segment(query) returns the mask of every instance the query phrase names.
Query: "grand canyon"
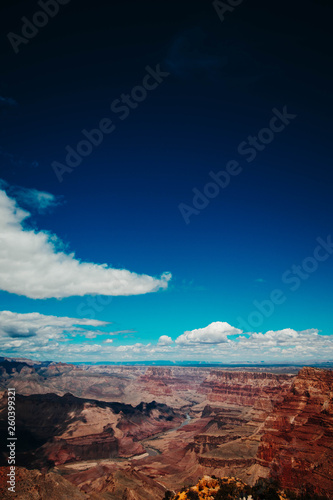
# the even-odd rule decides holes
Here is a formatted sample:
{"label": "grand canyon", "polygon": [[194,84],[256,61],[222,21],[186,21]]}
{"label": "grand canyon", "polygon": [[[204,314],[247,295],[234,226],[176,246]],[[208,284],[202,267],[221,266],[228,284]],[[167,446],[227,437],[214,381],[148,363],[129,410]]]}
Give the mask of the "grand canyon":
{"label": "grand canyon", "polygon": [[148,1],[3,0],[0,4],[1,45],[0,50],[0,377],[0,500],[333,500],[333,332],[332,327],[333,275],[332,130],[332,49],[333,0],[281,1],[208,0]]}
{"label": "grand canyon", "polygon": [[325,369],[288,367],[232,368],[95,365],[91,366],[59,363],[38,363],[27,360],[3,359],[0,366],[1,408],[1,432],[5,439],[7,427],[7,387],[16,387],[17,465],[17,486],[16,497],[6,490],[6,453],[1,456],[1,498],[35,498],[61,499],[72,498],[147,500],[181,497],[178,492],[208,478],[234,478],[251,488],[263,480],[277,483],[280,489],[298,495],[307,490],[314,496],[333,499],[333,372]]}

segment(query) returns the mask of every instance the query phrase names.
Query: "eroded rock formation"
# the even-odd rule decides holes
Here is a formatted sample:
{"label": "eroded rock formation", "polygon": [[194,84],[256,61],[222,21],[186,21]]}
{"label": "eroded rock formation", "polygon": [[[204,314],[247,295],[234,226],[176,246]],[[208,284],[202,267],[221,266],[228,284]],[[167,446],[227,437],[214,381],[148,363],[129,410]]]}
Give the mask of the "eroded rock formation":
{"label": "eroded rock formation", "polygon": [[[176,490],[185,485],[193,484],[205,474],[220,476],[235,476],[252,486],[260,476],[280,479],[283,486],[298,492],[307,485],[319,494],[325,494],[329,499],[333,488],[333,371],[303,368],[297,376],[291,373],[266,373],[259,369],[255,371],[178,367],[79,367],[63,364],[30,364],[21,359],[12,364],[7,361],[0,365],[2,372],[0,379],[3,387],[13,386],[17,389],[18,427],[20,446],[18,458],[30,468],[32,462],[45,470],[51,466],[60,467],[62,473],[86,495],[109,494],[114,490],[120,499],[162,499],[165,489]],[[20,396],[21,389],[26,395],[30,391],[58,393]],[[6,398],[2,397],[1,416],[5,415]],[[63,393],[72,386],[76,395]],[[76,463],[84,469],[72,469]]]}
{"label": "eroded rock formation", "polygon": [[[154,402],[150,403],[143,403],[135,407],[119,403],[110,403],[77,398],[69,393],[61,397],[53,394],[46,395],[16,396],[16,417],[17,437],[20,444],[18,451],[18,463],[22,465],[29,465],[33,461],[43,466],[47,463],[57,465],[71,461],[124,457],[146,453],[140,441],[154,434],[165,431],[179,425],[183,420],[184,416],[165,405]],[[6,397],[2,397],[1,415],[6,413]],[[1,424],[5,433],[6,421],[3,417]]]}
{"label": "eroded rock formation", "polygon": [[242,406],[248,406],[268,411],[272,409],[275,402],[282,399],[284,392],[291,386],[294,376],[282,374],[247,372],[235,372],[220,370],[212,370],[209,375],[201,385],[201,390],[207,394],[209,400],[213,402],[219,402]]}
{"label": "eroded rock formation", "polygon": [[268,417],[265,423],[264,433],[258,450],[257,459],[258,463],[270,469],[271,476],[279,479],[284,487],[301,490],[305,483],[311,485],[317,494],[327,494],[333,499],[333,371],[305,367],[301,370],[295,380],[289,392],[282,401],[275,406],[274,410]]}

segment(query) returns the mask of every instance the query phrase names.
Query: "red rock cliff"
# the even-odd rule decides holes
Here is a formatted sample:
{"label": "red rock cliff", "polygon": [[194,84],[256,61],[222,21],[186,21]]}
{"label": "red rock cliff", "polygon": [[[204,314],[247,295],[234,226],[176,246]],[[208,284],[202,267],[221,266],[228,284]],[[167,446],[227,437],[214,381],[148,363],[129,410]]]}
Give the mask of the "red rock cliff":
{"label": "red rock cliff", "polygon": [[290,387],[293,381],[294,377],[290,375],[280,375],[269,373],[245,372],[235,372],[219,370],[212,370],[207,378],[201,385],[201,390],[208,395],[208,399],[213,402],[220,402],[244,406],[252,406],[258,409],[271,410],[274,402],[282,398],[284,394]]}
{"label": "red rock cliff", "polygon": [[259,463],[270,468],[271,475],[278,478],[281,482],[283,487],[300,490],[306,485],[310,485],[316,494],[324,494],[333,499],[333,382],[333,371],[305,367],[298,374],[289,392],[281,402],[277,404],[265,423],[265,433],[262,437],[257,456]]}

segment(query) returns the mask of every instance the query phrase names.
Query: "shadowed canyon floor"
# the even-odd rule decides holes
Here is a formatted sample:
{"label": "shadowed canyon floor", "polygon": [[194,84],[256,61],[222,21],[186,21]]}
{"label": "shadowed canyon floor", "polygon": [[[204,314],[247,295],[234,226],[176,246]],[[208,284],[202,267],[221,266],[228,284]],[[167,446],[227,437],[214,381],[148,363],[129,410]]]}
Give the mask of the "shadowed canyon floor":
{"label": "shadowed canyon floor", "polygon": [[234,476],[252,486],[259,477],[278,479],[283,487],[298,490],[307,482],[316,493],[330,496],[333,489],[333,371],[304,367],[297,375],[295,369],[279,368],[266,373],[262,368],[249,370],[172,367],[77,366],[62,364],[32,364],[21,361],[2,363],[0,382],[3,389],[0,412],[2,433],[6,432],[6,387],[16,387],[17,396],[18,464],[22,466],[20,483],[29,485],[38,469],[43,472],[39,480],[51,490],[47,498],[52,500],[52,488],[60,491],[67,482],[80,498],[148,499],[163,499],[167,490],[175,492],[185,485],[192,485],[205,475]]}

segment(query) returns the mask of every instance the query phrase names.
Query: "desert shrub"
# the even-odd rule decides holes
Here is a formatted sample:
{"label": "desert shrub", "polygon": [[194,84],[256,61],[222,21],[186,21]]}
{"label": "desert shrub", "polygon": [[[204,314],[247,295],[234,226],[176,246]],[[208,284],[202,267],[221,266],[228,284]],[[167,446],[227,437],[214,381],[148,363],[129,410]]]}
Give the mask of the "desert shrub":
{"label": "desert shrub", "polygon": [[251,493],[251,488],[244,486],[239,487],[234,483],[229,483],[219,480],[219,486],[220,488],[215,496],[215,500],[233,500],[236,498],[241,498],[245,497]]}
{"label": "desert shrub", "polygon": [[191,489],[190,489],[187,494],[187,498],[190,500],[200,500],[199,497],[198,492]]}
{"label": "desert shrub", "polygon": [[277,482],[270,479],[266,479],[260,478],[252,489],[253,500],[280,500],[278,493],[279,485]]}

